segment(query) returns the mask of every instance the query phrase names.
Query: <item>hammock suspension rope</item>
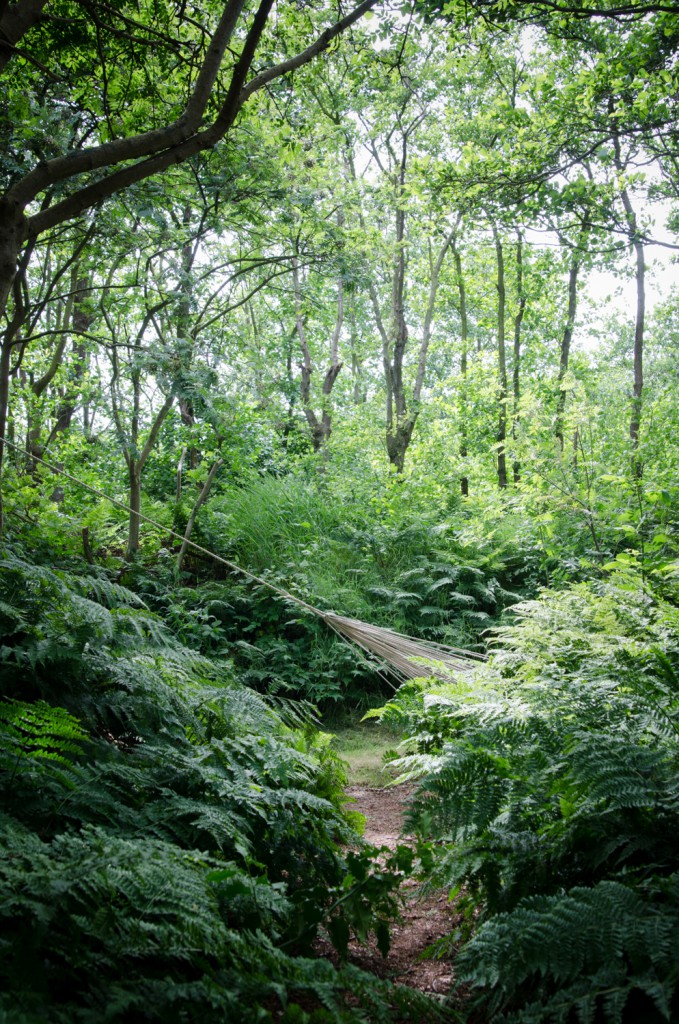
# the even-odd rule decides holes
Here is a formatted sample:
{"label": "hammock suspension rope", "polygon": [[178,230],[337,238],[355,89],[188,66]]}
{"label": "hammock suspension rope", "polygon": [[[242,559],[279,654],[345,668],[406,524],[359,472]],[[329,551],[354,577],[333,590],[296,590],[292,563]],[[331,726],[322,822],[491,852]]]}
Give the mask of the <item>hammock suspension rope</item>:
{"label": "hammock suspension rope", "polygon": [[2,443],[45,467],[58,476],[63,477],[113,505],[135,516],[234,572],[260,584],[285,600],[291,602],[324,621],[344,642],[378,658],[399,681],[426,676],[434,676],[449,682],[456,672],[472,670],[479,663],[487,660],[485,656],[446,645],[407,636],[385,627],[377,626],[317,608],[296,595],[183,536],[146,515],[131,509],[127,504],[70,474],[62,468],[29,452],[4,438]]}

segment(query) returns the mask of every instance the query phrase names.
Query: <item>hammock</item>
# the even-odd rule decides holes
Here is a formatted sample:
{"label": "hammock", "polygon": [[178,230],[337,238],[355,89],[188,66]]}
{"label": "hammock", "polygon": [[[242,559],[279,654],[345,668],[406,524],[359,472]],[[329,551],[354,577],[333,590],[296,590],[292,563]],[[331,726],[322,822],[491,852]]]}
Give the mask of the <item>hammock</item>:
{"label": "hammock", "polygon": [[399,682],[425,676],[434,676],[447,683],[459,672],[472,670],[480,661],[486,661],[485,656],[446,645],[405,635],[385,627],[377,626],[317,608],[295,595],[184,537],[140,512],[134,512],[128,505],[71,475],[58,466],[25,451],[15,444],[5,439],[2,443],[29,456],[56,474],[73,482],[115,506],[133,514],[213,560],[262,585],[285,600],[293,603],[319,618],[337,633],[342,640],[378,658],[384,666]]}
{"label": "hammock", "polygon": [[319,611],[318,615],[346,641],[377,657],[386,664],[388,671],[401,681],[426,676],[434,676],[444,681],[450,681],[457,672],[472,670],[479,661],[486,661],[485,656],[464,651],[457,648],[405,635],[385,627],[377,626],[330,612]]}

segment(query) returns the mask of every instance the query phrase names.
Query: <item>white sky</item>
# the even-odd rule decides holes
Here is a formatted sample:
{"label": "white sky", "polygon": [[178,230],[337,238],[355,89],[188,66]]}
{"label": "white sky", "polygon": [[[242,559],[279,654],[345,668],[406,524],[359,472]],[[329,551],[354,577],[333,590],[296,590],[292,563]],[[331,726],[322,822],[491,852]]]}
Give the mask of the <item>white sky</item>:
{"label": "white sky", "polygon": [[[592,334],[589,339],[580,331],[581,346],[591,350],[598,345],[597,332],[603,331],[606,320],[613,314],[629,318],[633,323],[636,307],[635,256],[630,250],[628,258],[629,275],[621,274],[622,260],[618,272],[595,270],[589,271],[583,297],[589,301],[590,311],[589,316],[592,327]],[[666,300],[679,283],[679,250],[656,244],[645,246],[646,268],[645,290],[646,296],[646,314],[651,313],[656,305]],[[651,237],[676,245],[678,240],[664,227],[673,204],[666,202],[655,205],[653,209],[644,211],[648,217],[648,232]]]}

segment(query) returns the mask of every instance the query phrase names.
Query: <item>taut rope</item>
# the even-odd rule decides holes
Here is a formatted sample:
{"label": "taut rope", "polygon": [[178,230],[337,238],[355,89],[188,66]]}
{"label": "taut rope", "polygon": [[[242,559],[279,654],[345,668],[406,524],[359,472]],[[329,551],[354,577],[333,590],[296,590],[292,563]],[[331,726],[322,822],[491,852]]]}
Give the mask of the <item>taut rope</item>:
{"label": "taut rope", "polygon": [[474,661],[486,661],[484,656],[445,645],[409,637],[384,627],[376,626],[319,609],[286,590],[189,539],[140,512],[135,512],[130,506],[67,472],[63,469],[3,438],[2,443],[47,468],[57,476],[61,476],[111,504],[139,518],[211,559],[263,586],[321,619],[340,636],[343,641],[355,645],[387,662],[401,679],[414,678],[428,674],[440,676],[444,680],[450,678],[450,671],[470,670]]}

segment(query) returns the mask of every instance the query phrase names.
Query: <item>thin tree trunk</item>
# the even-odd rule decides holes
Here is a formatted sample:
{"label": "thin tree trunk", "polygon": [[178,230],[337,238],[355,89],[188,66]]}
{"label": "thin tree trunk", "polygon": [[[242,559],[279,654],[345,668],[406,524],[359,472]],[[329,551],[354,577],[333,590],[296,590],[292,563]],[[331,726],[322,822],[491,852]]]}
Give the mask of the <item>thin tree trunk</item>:
{"label": "thin tree trunk", "polygon": [[495,241],[497,268],[497,280],[496,284],[498,296],[497,317],[498,382],[498,402],[497,459],[498,485],[500,489],[507,489],[506,447],[508,383],[507,376],[505,334],[505,320],[506,290],[503,246],[496,226],[494,224],[493,233]]}
{"label": "thin tree trunk", "polygon": [[362,366],[357,352],[358,346],[358,333],[354,300],[351,300],[349,310],[350,335],[351,367],[353,383],[353,404],[358,405],[365,404],[367,397]]}
{"label": "thin tree trunk", "polygon": [[92,313],[83,303],[90,283],[87,278],[78,278],[74,283],[74,299],[71,317],[73,340],[73,361],[70,368],[62,399],[57,408],[54,426],[46,443],[47,448],[57,435],[69,429],[77,408],[76,396],[88,367],[88,351],[84,336],[88,333],[94,318]]}
{"label": "thin tree trunk", "polygon": [[[521,331],[527,300],[524,288],[523,273],[523,239],[520,229],[517,233],[516,264],[516,286],[518,305],[514,321],[513,355],[512,374],[513,391],[512,440],[516,444],[519,419],[520,386],[521,344]],[[516,485],[520,479],[520,465],[516,457],[513,463],[513,480]]]}
{"label": "thin tree trunk", "polygon": [[[191,239],[187,238],[181,248],[181,265],[182,277],[180,283],[180,297],[177,309],[176,320],[177,345],[182,371],[189,372],[193,362],[193,341],[190,330],[190,311],[193,283],[191,274],[195,256],[195,252]],[[181,393],[178,397],[178,405],[182,425],[190,429],[195,425],[195,414],[192,399]],[[182,226],[185,230],[190,227],[192,215],[192,206],[186,203],[182,215]],[[190,469],[195,469],[197,464],[197,453],[194,446],[190,446],[188,453]]]}
{"label": "thin tree trunk", "polygon": [[293,349],[294,339],[297,332],[296,324],[287,340],[286,359],[286,363],[287,387],[285,392],[288,402],[285,419],[282,425],[282,434],[284,451],[288,449],[289,437],[293,430],[295,424],[294,417],[294,410],[297,393],[297,387],[294,379],[292,362],[293,360]]}
{"label": "thin tree trunk", "polygon": [[[634,376],[632,409],[630,421],[630,437],[634,450],[638,452],[642,408],[643,374],[643,362],[645,315],[645,272],[644,245],[635,236],[634,245],[636,260],[636,285],[637,297],[635,323],[634,348]],[[635,476],[641,477],[643,470],[641,460],[635,454],[634,465]]]}
{"label": "thin tree trunk", "polygon": [[563,452],[564,446],[564,419],[566,403],[566,392],[563,386],[564,380],[568,371],[571,346],[577,310],[577,290],[579,273],[584,257],[586,242],[591,226],[589,220],[585,219],[575,247],[572,253],[569,267],[568,288],[568,302],[566,319],[563,330],[560,348],[559,369],[557,379],[558,395],[555,428],[555,435]]}
{"label": "thin tree trunk", "polygon": [[563,435],[566,394],[563,384],[568,370],[572,338],[577,307],[577,284],[579,271],[581,263],[580,253],[575,249],[572,256],[569,269],[568,292],[568,309],[560,346],[559,372],[557,378],[558,397],[555,430],[555,435],[562,450],[564,446],[564,439]]}
{"label": "thin tree trunk", "polygon": [[391,400],[388,404],[387,417],[386,443],[389,460],[399,474],[403,471],[406,451],[409,445],[414,424],[409,417],[403,379],[403,361],[408,342],[408,331],[405,315],[405,207],[403,201],[407,161],[407,138],[404,134],[398,168],[394,181],[395,252],[392,273],[391,306],[391,319],[389,331],[389,377]]}
{"label": "thin tree trunk", "polygon": [[221,458],[216,460],[209,472],[206,480],[196,501],[189,517],[177,561],[177,574],[181,572],[183,562],[186,552],[194,527],[197,514],[209,495],[214,478],[219,469],[224,464]]}
{"label": "thin tree trunk", "polygon": [[[5,448],[4,441],[6,436],[10,379],[11,357],[12,346],[9,340],[5,338],[0,349],[0,474],[3,470]],[[2,493],[2,489],[0,485],[0,537],[4,531],[4,499]],[[3,477],[0,475],[0,483]]]}
{"label": "thin tree trunk", "polygon": [[183,446],[181,452],[177,465],[176,476],[176,495],[175,499],[177,503],[181,500],[183,467],[187,451],[186,446]]}
{"label": "thin tree trunk", "polygon": [[[339,358],[339,344],[344,318],[344,292],[342,279],[338,279],[337,306],[336,320],[330,342],[330,364],[326,372],[322,386],[322,405],[320,419],[312,406],[311,385],[313,367],[304,319],[302,313],[301,290],[298,263],[295,257],[292,266],[292,274],[296,313],[296,331],[302,355],[300,393],[303,409],[310,431],[314,451],[327,450],[327,444],[332,431],[331,395],[334,385],[343,365]],[[338,219],[341,225],[341,214]]]}
{"label": "thin tree trunk", "polygon": [[[399,409],[405,409],[406,403],[402,388],[402,378],[395,363],[399,351],[402,355],[407,344],[407,328],[404,317],[399,324],[399,309],[403,314],[404,246],[405,213],[401,208],[400,198],[404,183],[407,158],[407,138],[404,137],[402,153],[394,180],[396,205],[395,216],[396,252],[392,269],[391,321],[387,327],[375,284],[371,280],[368,290],[378,331],[382,344],[382,360],[385,383],[386,443],[387,454],[390,462],[399,473],[403,471],[406,448],[409,440],[407,436],[408,423],[399,419]],[[347,149],[345,165],[353,182],[358,180],[352,153]],[[365,229],[364,215],[359,208],[359,221],[361,228]],[[397,396],[399,383],[402,389]],[[397,350],[395,342],[400,342]]]}
{"label": "thin tree trunk", "polygon": [[[636,309],[635,314],[633,390],[630,419],[629,434],[633,450],[632,467],[634,475],[640,479],[643,474],[643,466],[638,454],[642,408],[643,374],[643,359],[645,320],[645,272],[644,247],[639,235],[637,216],[632,204],[627,187],[622,187],[621,197],[627,221],[630,241],[635,253]],[[613,137],[616,168],[621,175],[624,171],[621,155],[619,138],[616,132]]]}
{"label": "thin tree trunk", "polygon": [[129,480],[130,508],[126,557],[127,562],[133,560],[138,552],[140,537],[141,485],[143,471],[149,456],[154,447],[162,425],[174,402],[174,395],[168,396],[163,405],[156,415],[141,453],[136,458],[135,453],[137,449],[139,408],[138,401],[138,388],[135,388],[136,398],[132,429],[132,442],[128,459],[128,476]]}
{"label": "thin tree trunk", "polygon": [[[339,345],[344,319],[344,286],[341,276],[337,283],[337,311],[335,324],[330,344],[330,364],[326,372],[322,387],[322,406],[321,421],[323,449],[327,459],[328,450],[327,445],[332,429],[331,393],[343,365],[339,358]],[[343,219],[339,213],[338,218],[338,226],[343,225]]]}
{"label": "thin tree trunk", "polygon": [[452,248],[458,289],[460,317],[461,349],[460,367],[462,379],[460,438],[460,455],[463,471],[460,481],[460,488],[462,496],[469,496],[469,483],[465,463],[468,456],[468,439],[467,424],[468,402],[468,342],[469,334],[465,280],[462,270],[461,256],[453,241]]}
{"label": "thin tree trunk", "polygon": [[84,555],[86,560],[89,564],[93,565],[95,561],[90,539],[88,526],[81,529]]}
{"label": "thin tree trunk", "polygon": [[77,287],[77,265],[75,265],[71,276],[70,293],[64,304],[59,300],[56,321],[53,327],[59,332],[57,341],[48,367],[44,374],[31,384],[31,389],[36,398],[40,397],[52,381],[62,363],[64,354],[70,335],[75,294]]}
{"label": "thin tree trunk", "polygon": [[125,557],[127,561],[132,561],[138,552],[140,543],[140,522],[139,513],[141,509],[141,471],[137,460],[131,459],[128,466],[129,506],[130,510],[129,514],[127,548]]}
{"label": "thin tree trunk", "polygon": [[18,206],[0,197],[0,317],[5,313],[10,296],[14,295],[14,307],[0,344],[0,538],[4,531],[4,514],[3,475],[5,452],[4,442],[6,435],[9,407],[9,399],[12,350],[18,343],[18,336],[27,313],[24,301],[22,286],[34,243],[26,245],[19,260],[23,227],[23,218]]}

